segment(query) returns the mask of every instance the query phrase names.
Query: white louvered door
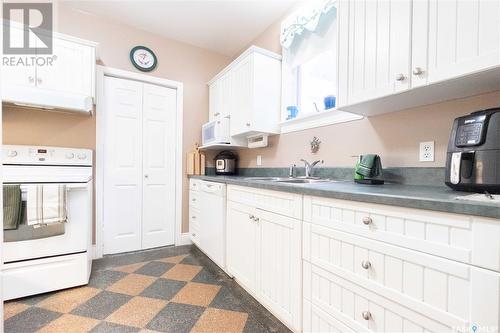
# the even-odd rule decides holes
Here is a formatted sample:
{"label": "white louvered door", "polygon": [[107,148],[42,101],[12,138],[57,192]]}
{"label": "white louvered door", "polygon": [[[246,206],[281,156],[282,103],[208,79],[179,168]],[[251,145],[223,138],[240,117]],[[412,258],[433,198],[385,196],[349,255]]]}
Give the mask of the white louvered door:
{"label": "white louvered door", "polygon": [[104,227],[104,254],[119,253],[174,244],[175,228],[175,144],[176,90],[124,79],[105,77],[104,81],[103,116],[105,120],[104,167],[104,203],[103,207]]}

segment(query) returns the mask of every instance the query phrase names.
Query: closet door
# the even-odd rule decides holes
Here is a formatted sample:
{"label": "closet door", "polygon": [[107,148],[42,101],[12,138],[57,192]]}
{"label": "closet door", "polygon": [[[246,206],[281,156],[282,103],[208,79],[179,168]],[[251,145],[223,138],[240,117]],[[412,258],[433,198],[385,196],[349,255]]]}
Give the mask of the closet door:
{"label": "closet door", "polygon": [[142,119],[143,97],[143,84],[135,81],[105,77],[104,82],[103,114],[105,126],[104,153],[104,209],[103,213],[104,223],[104,254],[132,251],[141,249],[142,185],[143,176],[142,171]]}
{"label": "closet door", "polygon": [[143,249],[174,244],[175,224],[175,132],[176,108],[176,90],[148,84],[144,84],[143,95],[143,176],[142,243]]}

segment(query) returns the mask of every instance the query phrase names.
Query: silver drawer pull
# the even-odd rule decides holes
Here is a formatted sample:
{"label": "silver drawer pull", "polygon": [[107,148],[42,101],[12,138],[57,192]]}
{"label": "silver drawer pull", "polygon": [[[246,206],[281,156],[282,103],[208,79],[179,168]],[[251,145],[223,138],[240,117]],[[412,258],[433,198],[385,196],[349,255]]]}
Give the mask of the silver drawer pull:
{"label": "silver drawer pull", "polygon": [[254,217],[254,221],[256,222],[259,222],[260,220],[260,218],[256,217]]}
{"label": "silver drawer pull", "polygon": [[196,216],[192,216],[192,219],[196,219]]}
{"label": "silver drawer pull", "polygon": [[196,237],[196,233],[193,233],[192,236],[195,237]]}
{"label": "silver drawer pull", "polygon": [[363,311],[362,314],[363,319],[366,320],[370,320],[371,318],[371,313],[368,311]]}
{"label": "silver drawer pull", "polygon": [[254,220],[255,218],[255,216],[253,215],[249,215],[249,219]]}
{"label": "silver drawer pull", "polygon": [[362,222],[366,225],[368,225],[372,223],[372,218],[368,217],[363,217]]}
{"label": "silver drawer pull", "polygon": [[192,201],[195,202],[196,200],[196,198],[193,198]]}
{"label": "silver drawer pull", "polygon": [[398,81],[403,81],[407,78],[406,77],[403,73],[398,73],[400,74],[397,74],[395,78],[397,82]]}
{"label": "silver drawer pull", "polygon": [[366,270],[370,268],[371,267],[371,263],[368,261],[363,260],[361,264],[362,268]]}

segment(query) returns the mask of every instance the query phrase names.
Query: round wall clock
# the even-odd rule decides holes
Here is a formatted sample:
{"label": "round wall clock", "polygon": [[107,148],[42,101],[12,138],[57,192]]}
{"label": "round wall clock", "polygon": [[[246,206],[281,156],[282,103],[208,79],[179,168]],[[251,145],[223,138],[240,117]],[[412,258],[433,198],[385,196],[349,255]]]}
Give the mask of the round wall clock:
{"label": "round wall clock", "polygon": [[144,46],[135,46],[130,52],[130,59],[133,65],[139,70],[144,72],[148,72],[154,70],[157,64],[157,60],[156,56],[153,51],[148,48]]}

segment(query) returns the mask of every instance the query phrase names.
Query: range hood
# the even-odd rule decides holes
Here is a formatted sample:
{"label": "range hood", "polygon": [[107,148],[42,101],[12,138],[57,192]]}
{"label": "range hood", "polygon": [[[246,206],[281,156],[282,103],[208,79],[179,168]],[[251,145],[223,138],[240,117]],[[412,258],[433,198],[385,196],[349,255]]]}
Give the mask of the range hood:
{"label": "range hood", "polygon": [[11,103],[20,106],[38,108],[48,110],[59,110],[71,112],[76,112],[84,114],[91,114],[93,107],[93,100],[92,96],[58,91],[40,88],[39,87],[17,86],[2,86],[2,102]]}

